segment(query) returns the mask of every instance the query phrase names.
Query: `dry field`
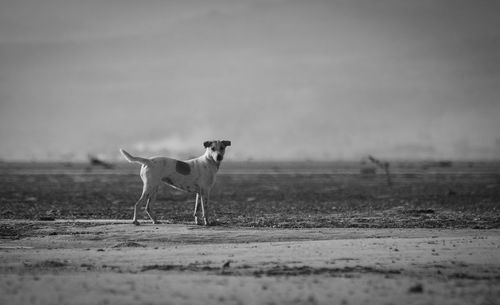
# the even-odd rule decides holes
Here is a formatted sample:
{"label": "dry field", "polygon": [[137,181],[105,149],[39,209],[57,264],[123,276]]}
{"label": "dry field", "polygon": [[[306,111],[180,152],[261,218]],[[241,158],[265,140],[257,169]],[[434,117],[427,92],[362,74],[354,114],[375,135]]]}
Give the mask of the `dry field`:
{"label": "dry field", "polygon": [[93,168],[83,164],[0,164],[0,304],[335,304],[500,304],[500,163],[407,163],[391,164],[393,186],[387,186],[384,174],[360,174],[360,165],[353,163],[224,163],[213,193],[210,209],[214,225],[209,227],[192,225],[193,197],[166,187],[160,192],[155,210],[163,224],[153,226],[144,217],[143,226],[131,226],[132,208],[142,189],[137,167],[119,163],[114,169]]}
{"label": "dry field", "polygon": [[[479,229],[500,228],[500,163],[467,163],[453,164],[449,167],[441,167],[437,164],[395,164],[392,175],[393,187],[387,187],[384,174],[360,175],[360,165],[355,163],[249,163],[224,163],[213,192],[210,210],[217,225],[230,226],[288,228],[327,227],[398,228],[472,228]],[[131,219],[134,205],[142,190],[142,183],[138,174],[139,166],[120,164],[114,169],[91,168],[84,164],[63,165],[59,164],[0,164],[0,195],[2,207],[0,219]],[[160,219],[167,223],[191,223],[195,197],[165,186],[160,192],[154,208]]]}

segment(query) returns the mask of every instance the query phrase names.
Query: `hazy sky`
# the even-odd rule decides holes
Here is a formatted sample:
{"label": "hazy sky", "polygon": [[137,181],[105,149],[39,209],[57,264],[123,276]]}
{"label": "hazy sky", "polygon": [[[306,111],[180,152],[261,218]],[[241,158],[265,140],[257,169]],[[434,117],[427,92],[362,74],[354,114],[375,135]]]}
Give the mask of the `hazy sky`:
{"label": "hazy sky", "polygon": [[265,1],[235,1],[37,0],[0,0],[0,159],[84,159],[87,153],[101,154],[109,158],[117,157],[119,146],[144,156],[158,153],[184,157],[203,153],[202,141],[213,138],[232,140],[233,145],[228,152],[231,159],[358,159],[367,153],[383,158],[494,158],[500,155],[500,1],[421,0]]}

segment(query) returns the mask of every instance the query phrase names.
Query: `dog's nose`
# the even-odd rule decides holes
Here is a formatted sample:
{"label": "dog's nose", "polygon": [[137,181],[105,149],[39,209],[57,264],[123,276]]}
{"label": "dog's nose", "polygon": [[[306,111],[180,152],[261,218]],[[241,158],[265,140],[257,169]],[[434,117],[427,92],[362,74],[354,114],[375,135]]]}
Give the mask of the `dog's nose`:
{"label": "dog's nose", "polygon": [[217,155],[217,161],[222,161],[223,160],[223,156],[221,155]]}

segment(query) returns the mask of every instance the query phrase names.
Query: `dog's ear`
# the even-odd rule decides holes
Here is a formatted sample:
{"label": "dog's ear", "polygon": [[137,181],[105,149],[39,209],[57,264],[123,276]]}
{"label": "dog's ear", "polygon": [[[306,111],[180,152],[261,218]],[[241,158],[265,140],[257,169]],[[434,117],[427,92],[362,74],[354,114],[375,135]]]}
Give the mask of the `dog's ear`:
{"label": "dog's ear", "polygon": [[205,148],[210,147],[212,145],[213,141],[205,141],[203,144]]}
{"label": "dog's ear", "polygon": [[224,146],[231,146],[231,141],[225,140],[223,140],[222,143]]}

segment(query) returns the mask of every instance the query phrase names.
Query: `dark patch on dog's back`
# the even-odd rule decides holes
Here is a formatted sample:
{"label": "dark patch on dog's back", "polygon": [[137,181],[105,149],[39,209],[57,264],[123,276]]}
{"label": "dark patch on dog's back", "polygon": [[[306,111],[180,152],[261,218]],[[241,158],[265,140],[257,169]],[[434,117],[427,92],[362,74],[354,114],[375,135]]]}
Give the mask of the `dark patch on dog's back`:
{"label": "dark patch on dog's back", "polygon": [[191,168],[189,164],[185,162],[181,161],[177,161],[176,164],[176,172],[183,175],[189,175],[191,171]]}

